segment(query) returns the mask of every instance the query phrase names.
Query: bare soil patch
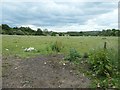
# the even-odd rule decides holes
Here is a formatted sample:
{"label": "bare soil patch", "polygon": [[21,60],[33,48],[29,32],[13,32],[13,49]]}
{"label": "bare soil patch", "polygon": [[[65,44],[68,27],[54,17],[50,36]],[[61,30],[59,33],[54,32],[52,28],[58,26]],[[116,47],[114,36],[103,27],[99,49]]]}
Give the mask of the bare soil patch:
{"label": "bare soil patch", "polygon": [[47,55],[49,56],[41,55],[36,57],[23,60],[23,59],[11,57],[3,58],[2,61],[2,87],[5,88],[85,88],[89,87],[90,83],[90,80],[81,73],[77,74],[77,73],[74,67],[71,63],[63,61],[64,55],[58,54],[56,55]]}

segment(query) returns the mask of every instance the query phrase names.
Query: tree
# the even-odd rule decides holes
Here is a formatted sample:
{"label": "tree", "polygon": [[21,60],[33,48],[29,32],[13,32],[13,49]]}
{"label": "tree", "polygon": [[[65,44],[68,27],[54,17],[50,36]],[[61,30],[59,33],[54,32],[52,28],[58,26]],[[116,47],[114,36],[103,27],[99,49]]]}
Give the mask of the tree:
{"label": "tree", "polygon": [[43,35],[43,31],[39,28],[38,28],[35,35]]}
{"label": "tree", "polygon": [[11,28],[6,24],[2,24],[2,29],[5,30],[10,30]]}
{"label": "tree", "polygon": [[56,36],[56,32],[51,32],[51,36]]}
{"label": "tree", "polygon": [[60,32],[62,33],[59,33],[59,36],[64,36],[64,33]]}
{"label": "tree", "polygon": [[0,34],[2,34],[2,26],[0,24]]}
{"label": "tree", "polygon": [[12,31],[10,27],[6,24],[2,24],[2,33],[11,35],[12,33]]}
{"label": "tree", "polygon": [[84,33],[81,31],[79,33],[80,36],[83,36]]}
{"label": "tree", "polygon": [[49,34],[48,29],[44,29],[43,32],[44,35],[47,36]]}

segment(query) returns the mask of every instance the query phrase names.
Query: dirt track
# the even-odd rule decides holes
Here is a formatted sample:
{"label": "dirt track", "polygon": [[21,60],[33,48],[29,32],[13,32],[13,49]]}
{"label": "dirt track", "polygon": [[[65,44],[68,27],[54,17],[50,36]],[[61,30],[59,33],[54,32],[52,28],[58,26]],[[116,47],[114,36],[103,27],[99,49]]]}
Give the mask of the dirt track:
{"label": "dirt track", "polygon": [[7,58],[3,58],[2,63],[3,61],[3,70],[2,79],[3,85],[2,83],[3,88],[85,88],[89,86],[90,82],[90,80],[84,76],[83,76],[82,72],[81,74],[76,74],[76,72],[72,66],[68,61],[68,63],[63,61],[63,55],[57,54],[59,55],[55,55],[43,56],[42,55],[37,57],[24,60],[17,58],[16,59],[12,57]]}

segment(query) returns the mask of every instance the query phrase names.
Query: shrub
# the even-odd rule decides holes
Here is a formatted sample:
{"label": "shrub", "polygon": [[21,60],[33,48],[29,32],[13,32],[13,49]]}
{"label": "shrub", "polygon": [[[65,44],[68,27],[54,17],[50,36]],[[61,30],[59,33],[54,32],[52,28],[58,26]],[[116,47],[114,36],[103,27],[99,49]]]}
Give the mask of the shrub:
{"label": "shrub", "polygon": [[62,42],[60,41],[55,41],[52,45],[51,43],[51,47],[52,51],[60,52],[63,46],[62,47]]}
{"label": "shrub", "polygon": [[90,67],[93,72],[95,75],[95,77],[99,80],[95,83],[99,83],[100,85],[100,87],[105,88],[118,87],[118,80],[119,72],[117,70],[118,67],[116,63],[112,63],[114,62],[112,61],[116,62],[116,58],[117,59],[115,56],[117,56],[113,54],[116,54],[111,52],[114,52],[109,49],[97,49],[99,50],[94,50],[94,51],[90,53],[89,59],[89,63],[91,67]]}
{"label": "shrub", "polygon": [[69,53],[65,59],[65,60],[74,61],[81,57],[80,54],[76,51],[77,50],[73,48],[71,49],[70,49]]}
{"label": "shrub", "polygon": [[89,60],[90,58],[89,62],[91,65],[92,70],[94,71],[97,76],[106,76],[104,77],[109,76],[111,76],[112,72],[112,65],[111,60],[108,55],[108,51],[107,50],[103,50],[101,49],[102,50],[97,50],[93,52],[90,54],[90,56]]}

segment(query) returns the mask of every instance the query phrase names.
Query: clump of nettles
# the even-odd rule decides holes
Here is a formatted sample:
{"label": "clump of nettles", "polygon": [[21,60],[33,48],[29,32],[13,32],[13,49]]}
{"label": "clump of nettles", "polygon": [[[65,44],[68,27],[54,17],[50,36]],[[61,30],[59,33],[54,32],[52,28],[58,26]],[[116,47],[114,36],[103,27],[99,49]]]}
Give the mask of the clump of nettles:
{"label": "clump of nettles", "polygon": [[55,41],[55,42],[51,44],[51,50],[56,52],[60,52],[63,47],[62,42],[60,41]]}
{"label": "clump of nettles", "polygon": [[94,51],[90,53],[89,60],[89,64],[92,66],[90,67],[93,72],[95,77],[99,79],[98,82],[95,83],[99,83],[99,87],[105,88],[116,87],[118,82],[116,78],[117,78],[117,72],[115,68],[115,64],[114,66],[112,62],[113,58],[110,57],[113,56],[113,53],[110,53],[110,50],[106,49],[101,49],[97,50],[94,50]]}
{"label": "clump of nettles", "polygon": [[80,55],[76,49],[72,48],[73,49],[70,49],[69,53],[65,58],[65,60],[72,61],[78,60],[81,56]]}
{"label": "clump of nettles", "polygon": [[106,76],[104,77],[108,76],[111,76],[112,74],[112,64],[110,59],[108,55],[108,51],[106,50],[97,50],[95,51],[93,52],[95,53],[91,53],[89,62],[91,65],[92,70],[94,71],[97,76]]}

